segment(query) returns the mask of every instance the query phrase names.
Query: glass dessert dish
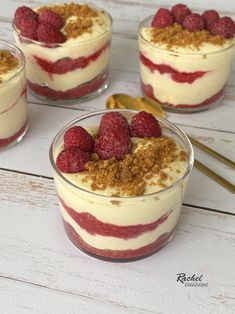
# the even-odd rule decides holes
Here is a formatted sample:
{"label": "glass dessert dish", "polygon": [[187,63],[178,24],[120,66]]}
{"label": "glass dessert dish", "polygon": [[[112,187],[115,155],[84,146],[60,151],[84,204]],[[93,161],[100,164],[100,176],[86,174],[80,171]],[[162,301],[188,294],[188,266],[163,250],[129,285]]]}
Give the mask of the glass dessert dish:
{"label": "glass dessert dish", "polygon": [[[110,55],[110,50],[112,30],[112,19],[110,15],[102,9],[89,5],[74,3],[59,3],[45,5],[33,9],[33,13],[37,14],[35,25],[35,33],[25,31],[26,23],[18,22],[19,18],[16,11],[13,27],[15,39],[18,47],[24,52],[26,59],[26,69],[28,86],[33,94],[38,97],[53,103],[73,103],[83,102],[95,97],[102,93],[108,86],[108,71]],[[58,30],[49,24],[53,19],[49,17],[52,10],[62,21],[62,28]],[[48,12],[41,17],[43,10]]]}
{"label": "glass dessert dish", "polygon": [[[233,38],[224,38],[221,36],[213,36],[205,30],[194,32],[190,32],[183,29],[180,24],[175,23],[164,28],[158,29],[151,26],[154,17],[150,16],[143,21],[140,25],[138,35],[139,40],[140,76],[142,93],[147,96],[160,102],[165,109],[177,112],[192,112],[199,111],[211,108],[219,104],[224,96],[224,89],[230,73],[232,61],[235,52],[234,45],[235,42]],[[173,33],[178,33],[178,37],[174,40]],[[177,39],[181,41],[178,46]],[[185,42],[181,40],[185,36]],[[172,39],[168,38],[172,35]]]}
{"label": "glass dessert dish", "polygon": [[27,99],[26,90],[25,65],[25,59],[23,53],[15,46],[3,40],[0,40],[0,97],[1,101],[0,108],[0,149],[12,146],[20,141],[26,133],[28,126]]}
{"label": "glass dessert dish", "polygon": [[[86,253],[98,258],[111,261],[129,261],[139,259],[153,254],[170,241],[174,234],[179,217],[185,190],[194,161],[192,146],[186,135],[177,127],[163,118],[157,118],[162,130],[163,135],[171,138],[182,149],[184,158],[177,162],[173,162],[169,168],[168,179],[161,177],[164,182],[154,185],[151,180],[147,180],[145,192],[141,195],[133,196],[125,196],[125,185],[121,195],[116,195],[114,191],[108,186],[101,190],[96,190],[83,179],[84,173],[62,173],[58,167],[57,158],[63,144],[64,134],[75,126],[80,126],[90,130],[97,128],[102,117],[107,111],[99,111],[79,117],[62,128],[55,137],[50,148],[50,159],[53,170],[54,179],[65,230],[70,240],[79,248]],[[129,122],[138,112],[134,110],[113,110],[122,114]],[[141,168],[145,161],[141,164],[133,164],[133,167]],[[144,153],[144,159],[148,159],[148,154]],[[112,162],[105,160],[103,164]],[[114,163],[118,163],[116,159]]]}

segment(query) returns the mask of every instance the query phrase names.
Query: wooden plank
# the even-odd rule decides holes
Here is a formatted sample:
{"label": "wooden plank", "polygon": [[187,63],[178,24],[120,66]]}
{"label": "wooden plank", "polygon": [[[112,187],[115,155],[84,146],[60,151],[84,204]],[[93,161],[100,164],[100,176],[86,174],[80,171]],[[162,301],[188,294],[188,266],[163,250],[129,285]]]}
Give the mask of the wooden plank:
{"label": "wooden plank", "polygon": [[[0,274],[11,278],[86,297],[117,305],[130,309],[134,309],[139,313],[151,312],[156,313],[235,313],[235,273],[234,268],[235,248],[235,216],[184,207],[181,216],[174,239],[163,249],[151,257],[137,262],[123,264],[103,262],[89,257],[73,246],[64,234],[52,180],[1,171],[0,208]],[[208,282],[208,287],[186,287],[176,280],[177,274],[182,272],[188,275],[203,275],[203,283]],[[58,313],[55,301],[54,313]]]}
{"label": "wooden plank", "polygon": [[[54,313],[58,314],[71,313],[69,314],[86,313],[86,314],[93,313],[102,313],[106,314],[115,313],[130,313],[128,309],[120,305],[106,302],[87,297],[84,297],[79,295],[51,289],[42,286],[20,281],[0,277],[0,304],[1,312],[5,314],[32,314],[36,313],[45,314],[50,314]],[[130,309],[132,313],[138,313],[134,308]],[[144,311],[141,313],[148,313],[150,312],[142,310]]]}
{"label": "wooden plank", "polygon": [[[197,169],[193,169],[192,175],[189,181],[189,185],[186,193],[184,202],[188,204],[193,204],[197,206],[204,206],[204,207],[220,209],[235,214],[235,208],[234,195],[222,187]],[[204,130],[196,128],[182,126],[182,129],[188,134],[204,144],[219,152],[223,155],[235,161],[235,138],[234,134],[227,133],[223,132]],[[194,146],[195,156],[197,159],[205,164],[217,173],[235,185],[234,169],[226,165],[205,153]]]}

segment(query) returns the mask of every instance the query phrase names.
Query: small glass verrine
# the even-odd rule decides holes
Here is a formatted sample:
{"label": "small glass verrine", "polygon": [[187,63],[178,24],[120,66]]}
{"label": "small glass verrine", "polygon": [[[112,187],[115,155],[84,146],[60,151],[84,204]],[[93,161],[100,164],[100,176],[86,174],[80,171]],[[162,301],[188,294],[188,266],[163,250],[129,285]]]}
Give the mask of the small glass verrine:
{"label": "small glass verrine", "polygon": [[[0,149],[12,146],[20,141],[26,133],[28,126],[27,97],[25,70],[25,59],[23,53],[15,46],[4,40],[0,40],[0,48],[1,58],[0,62],[13,62],[17,59],[15,66],[9,67],[8,71],[4,70],[0,75],[0,97],[1,101],[0,106]],[[8,52],[11,54],[7,56]]]}
{"label": "small glass verrine", "polygon": [[[30,39],[23,36],[20,31],[15,25],[13,20],[13,26],[14,34],[17,45],[24,52],[26,59],[26,69],[28,86],[34,95],[48,102],[65,104],[83,102],[95,97],[102,93],[108,87],[110,51],[112,32],[112,18],[107,12],[95,6],[89,4],[90,7],[101,14],[107,24],[103,32],[98,34],[89,32],[76,38],[70,38],[63,43],[46,44],[42,42]],[[55,5],[64,6],[65,2],[43,4],[48,8]],[[79,5],[84,3],[73,3]],[[38,6],[35,10],[41,9]]]}
{"label": "small glass verrine", "polygon": [[[101,118],[106,111],[99,111],[79,117],[62,128],[55,137],[50,148],[50,159],[53,170],[54,179],[62,215],[65,231],[72,242],[79,248],[85,252],[95,257],[112,261],[129,261],[145,257],[154,253],[171,240],[174,234],[182,205],[183,197],[190,173],[193,166],[193,149],[186,135],[178,128],[168,121],[162,118],[157,118],[161,125],[163,134],[173,138],[188,153],[188,158],[185,166],[185,170],[177,181],[168,187],[157,192],[140,196],[130,197],[120,197],[109,195],[104,195],[98,192],[86,189],[71,182],[68,177],[59,170],[56,165],[56,159],[58,152],[58,148],[62,146],[64,133],[70,128],[77,125],[81,126],[85,128],[98,126]],[[122,114],[130,121],[137,111],[133,110],[115,110]]]}
{"label": "small glass verrine", "polygon": [[151,30],[151,23],[153,16],[144,19],[140,25],[138,33],[139,45],[140,72],[141,88],[144,95],[160,102],[165,109],[177,112],[194,112],[208,109],[220,104],[224,95],[225,86],[231,70],[231,66],[235,51],[235,40],[226,38],[223,45],[204,45],[202,49],[198,50],[194,50],[189,47],[179,47],[175,46],[167,49],[163,44],[154,44],[150,39],[146,37]]}

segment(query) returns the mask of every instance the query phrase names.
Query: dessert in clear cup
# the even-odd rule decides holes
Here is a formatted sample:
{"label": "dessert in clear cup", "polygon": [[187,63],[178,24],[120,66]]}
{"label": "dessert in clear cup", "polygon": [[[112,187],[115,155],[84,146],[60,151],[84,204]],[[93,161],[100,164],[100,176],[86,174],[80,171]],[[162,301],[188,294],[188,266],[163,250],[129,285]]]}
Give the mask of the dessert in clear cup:
{"label": "dessert in clear cup", "polygon": [[0,39],[0,97],[1,101],[0,106],[0,149],[16,144],[21,140],[27,131],[28,121],[26,91],[25,64],[25,60],[21,51],[13,45]]}
{"label": "dessert in clear cup", "polygon": [[230,73],[232,60],[235,52],[235,23],[230,17],[220,17],[218,13],[214,10],[207,10],[201,15],[194,13],[185,5],[181,4],[177,4],[170,9],[160,8],[154,16],[149,17],[142,22],[139,29],[140,76],[141,80],[141,86],[143,94],[158,101],[167,109],[176,111],[187,112],[203,110],[210,108],[220,103],[223,97],[226,83]]}
{"label": "dessert in clear cup", "polygon": [[122,261],[128,261],[142,258],[152,254],[168,243],[173,236],[180,213],[184,193],[193,163],[193,153],[191,144],[184,133],[170,122],[162,118],[157,118],[149,113],[123,109],[111,111],[101,111],[82,116],[63,127],[56,136],[50,148],[50,158],[53,169],[54,178],[65,230],[69,238],[78,248],[95,257],[107,260]]}
{"label": "dessert in clear cup", "polygon": [[33,93],[41,98],[59,102],[73,102],[77,100],[81,102],[89,99],[99,94],[107,88],[108,80],[108,71],[110,52],[112,20],[108,13],[101,9],[87,4],[69,2],[44,5],[33,9],[26,7],[20,7],[16,10],[13,25],[15,39],[17,44],[25,54],[28,86]]}

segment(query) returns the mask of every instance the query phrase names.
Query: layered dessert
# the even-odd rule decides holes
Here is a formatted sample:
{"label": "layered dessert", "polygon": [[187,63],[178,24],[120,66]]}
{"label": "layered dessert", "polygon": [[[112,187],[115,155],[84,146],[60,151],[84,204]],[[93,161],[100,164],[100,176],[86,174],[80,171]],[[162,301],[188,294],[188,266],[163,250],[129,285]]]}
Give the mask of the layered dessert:
{"label": "layered dessert", "polygon": [[16,10],[13,24],[16,42],[25,54],[26,60],[27,75],[28,85],[35,94],[52,100],[71,100],[78,99],[83,100],[98,94],[107,87],[109,58],[110,53],[111,35],[111,17],[104,11],[86,4],[72,3],[62,3],[43,6],[33,9],[26,7],[21,7]]}
{"label": "layered dessert", "polygon": [[51,147],[50,156],[54,172],[54,178],[63,220],[66,233],[74,244],[86,252],[97,257],[106,259],[127,260],[140,258],[151,254],[167,243],[173,236],[179,216],[184,192],[192,165],[192,148],[184,134],[162,118],[158,121],[153,115],[145,112],[123,111],[105,112],[91,114],[74,122],[59,132]]}
{"label": "layered dessert", "polygon": [[148,18],[142,22],[139,31],[139,42],[141,86],[143,94],[160,102],[164,107],[178,111],[196,111],[208,108],[219,103],[224,95],[224,88],[230,73],[231,65],[235,50],[234,47],[235,22],[229,17],[220,17],[218,13],[214,10],[207,10],[201,15],[194,13],[185,5],[181,4],[177,4],[170,9],[160,8],[154,16]]}
{"label": "layered dessert", "polygon": [[28,123],[26,92],[26,82],[24,70],[24,66],[25,66],[23,54],[14,46],[4,41],[0,41],[0,97],[1,101],[0,106],[0,149],[19,142],[26,132]]}

